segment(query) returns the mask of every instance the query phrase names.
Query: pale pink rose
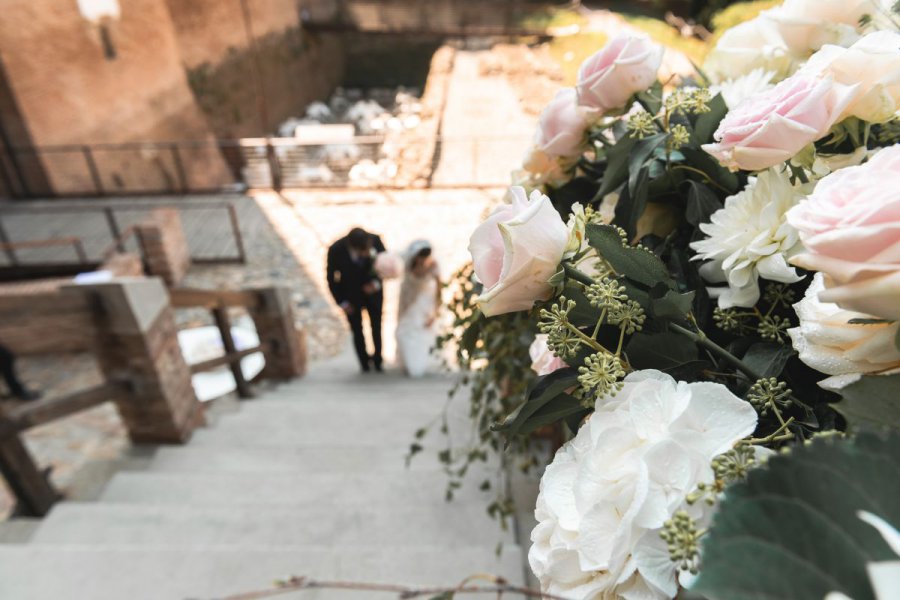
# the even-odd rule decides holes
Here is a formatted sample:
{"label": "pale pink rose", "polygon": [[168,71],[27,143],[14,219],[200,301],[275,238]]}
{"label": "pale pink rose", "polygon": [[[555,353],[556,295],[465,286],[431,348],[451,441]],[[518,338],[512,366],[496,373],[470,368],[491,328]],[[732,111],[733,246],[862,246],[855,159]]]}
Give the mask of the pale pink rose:
{"label": "pale pink rose", "polygon": [[548,155],[556,157],[576,157],[583,153],[587,140],[586,135],[587,123],[576,103],[576,91],[572,88],[567,88],[558,92],[554,99],[544,108],[539,118],[539,122],[535,140],[536,147]]}
{"label": "pale pink rose", "polygon": [[512,185],[518,185],[528,188],[534,188],[545,184],[557,188],[571,180],[574,173],[574,160],[550,155],[536,146],[529,150],[524,159],[521,168],[513,171],[511,175]]}
{"label": "pale pink rose", "polygon": [[794,75],[771,89],[749,97],[724,117],[714,135],[717,143],[704,145],[703,149],[714,156],[725,166],[733,170],[761,170],[778,164],[791,158],[807,145],[825,136],[857,92],[858,86],[849,86],[834,82],[830,79]]}
{"label": "pale pink rose", "polygon": [[826,290],[819,295],[823,302],[837,303],[842,308],[900,321],[900,145],[895,145],[880,151],[866,163],[837,170],[821,180],[811,195],[787,213],[787,221],[799,231],[800,238],[807,251],[792,258],[792,263],[807,269],[823,272],[826,276]]}
{"label": "pale pink rose", "polygon": [[510,188],[511,203],[499,207],[476,229],[471,238],[469,248],[473,260],[475,273],[484,286],[484,291],[477,301],[484,314],[489,316],[530,309],[535,301],[549,299],[553,289],[548,282],[557,270],[567,246],[569,235],[567,227],[547,196],[536,190],[527,198],[524,188],[515,186]]}
{"label": "pale pink rose", "polygon": [[548,337],[547,334],[537,334],[529,349],[529,354],[532,360],[531,367],[539,377],[550,374],[557,370],[568,366],[565,362],[554,354],[549,348],[547,342]]}
{"label": "pale pink rose", "polygon": [[576,87],[579,105],[602,112],[623,108],[633,94],[646,90],[656,81],[664,50],[661,46],[654,43],[646,36],[622,35],[613,39],[602,49],[584,61],[579,68]]}

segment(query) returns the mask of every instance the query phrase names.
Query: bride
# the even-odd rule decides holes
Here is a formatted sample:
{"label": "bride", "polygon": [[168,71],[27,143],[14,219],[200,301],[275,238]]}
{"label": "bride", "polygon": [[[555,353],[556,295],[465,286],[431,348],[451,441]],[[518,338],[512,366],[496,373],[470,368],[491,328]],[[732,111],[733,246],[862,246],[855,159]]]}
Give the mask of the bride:
{"label": "bride", "polygon": [[430,351],[435,341],[433,326],[441,303],[441,288],[437,261],[433,257],[430,242],[423,240],[417,240],[410,245],[405,254],[405,275],[401,286],[398,321],[396,332],[398,356],[408,376],[416,378],[424,375],[430,362]]}

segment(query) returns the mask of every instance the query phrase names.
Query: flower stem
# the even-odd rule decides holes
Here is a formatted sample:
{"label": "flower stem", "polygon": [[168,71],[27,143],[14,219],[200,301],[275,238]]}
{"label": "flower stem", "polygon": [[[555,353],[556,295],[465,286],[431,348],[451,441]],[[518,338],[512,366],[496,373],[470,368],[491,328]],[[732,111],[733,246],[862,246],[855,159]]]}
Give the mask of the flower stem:
{"label": "flower stem", "polygon": [[575,267],[567,263],[563,263],[564,270],[567,276],[587,286],[593,285],[595,282],[592,278]]}
{"label": "flower stem", "polygon": [[671,168],[671,170],[687,170],[698,174],[704,176],[705,182],[715,186],[726,193],[731,194],[729,190],[721,185],[713,179],[705,172],[699,169],[686,165],[677,165]]}
{"label": "flower stem", "polygon": [[603,309],[595,327],[591,337],[595,340],[597,336],[600,328],[606,316],[607,312],[607,308],[603,308]]}
{"label": "flower stem", "polygon": [[787,429],[790,424],[794,422],[794,417],[790,417],[784,424],[771,434],[763,438],[749,438],[741,441],[738,443],[751,444],[762,444],[791,439],[795,436],[790,430],[783,434],[780,434]]}
{"label": "flower stem", "polygon": [[763,379],[763,377],[745,364],[739,359],[711,340],[706,335],[701,332],[694,332],[674,323],[668,324],[672,330],[691,339],[698,345],[710,351],[732,366],[746,375],[753,381]]}

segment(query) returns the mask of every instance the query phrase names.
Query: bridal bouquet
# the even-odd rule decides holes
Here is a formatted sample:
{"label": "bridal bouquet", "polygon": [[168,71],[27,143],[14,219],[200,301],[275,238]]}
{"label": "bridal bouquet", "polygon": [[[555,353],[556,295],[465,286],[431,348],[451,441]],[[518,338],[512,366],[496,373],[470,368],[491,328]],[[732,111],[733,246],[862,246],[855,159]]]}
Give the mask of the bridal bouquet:
{"label": "bridal bouquet", "polygon": [[537,376],[514,412],[495,426],[511,439],[545,426],[564,422],[571,438],[556,454],[542,478],[529,561],[545,592],[565,598],[651,600],[687,596],[727,600],[758,598],[886,600],[900,593],[900,276],[900,35],[896,31],[897,15],[873,0],[791,0],[724,34],[697,80],[658,81],[663,49],[642,37],[619,36],[581,65],[576,88],[561,90],[541,115],[534,145],[506,199],[474,232],[470,243],[479,309],[470,331],[483,335],[492,319],[518,315],[538,331],[530,347]]}

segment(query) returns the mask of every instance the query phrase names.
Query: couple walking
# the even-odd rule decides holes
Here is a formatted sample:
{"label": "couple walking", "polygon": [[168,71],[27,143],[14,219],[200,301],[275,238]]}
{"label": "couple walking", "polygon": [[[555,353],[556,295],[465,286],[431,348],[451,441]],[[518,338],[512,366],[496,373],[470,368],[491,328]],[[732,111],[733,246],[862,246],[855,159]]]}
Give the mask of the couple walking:
{"label": "couple walking", "polygon": [[[403,272],[396,335],[399,360],[407,374],[412,377],[423,376],[428,368],[430,351],[435,339],[433,326],[440,303],[440,284],[437,264],[433,257],[430,243],[424,240],[414,241],[400,259],[387,254],[379,236],[355,227],[348,234],[330,246],[327,256],[327,277],[330,291],[348,320],[353,337],[354,347],[363,372],[368,372],[373,368],[379,372],[383,370],[382,343],[383,279],[398,276]],[[368,314],[374,351],[371,356],[367,351],[362,315],[364,311]],[[402,266],[395,264],[402,260]]]}

